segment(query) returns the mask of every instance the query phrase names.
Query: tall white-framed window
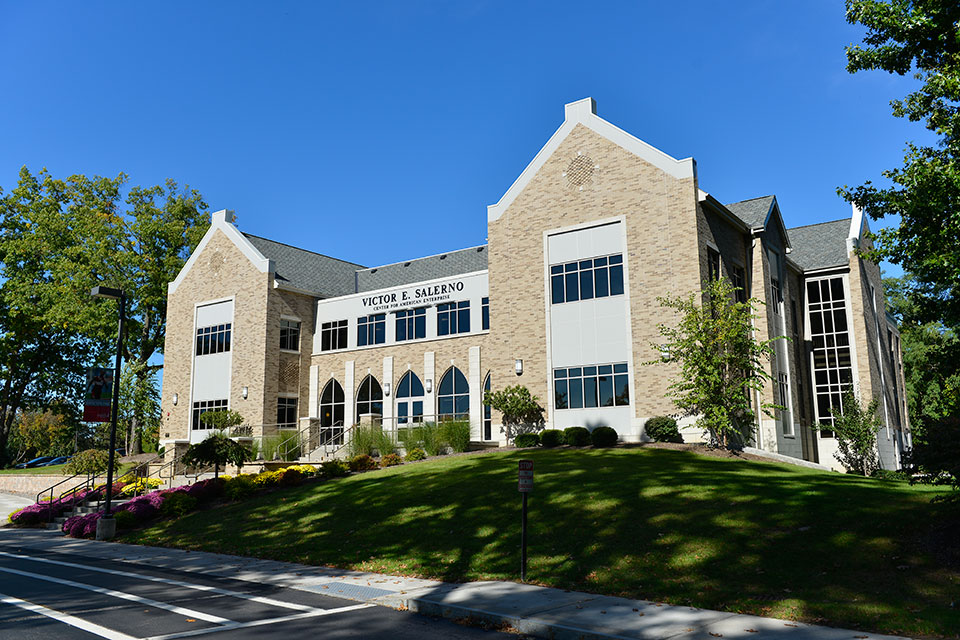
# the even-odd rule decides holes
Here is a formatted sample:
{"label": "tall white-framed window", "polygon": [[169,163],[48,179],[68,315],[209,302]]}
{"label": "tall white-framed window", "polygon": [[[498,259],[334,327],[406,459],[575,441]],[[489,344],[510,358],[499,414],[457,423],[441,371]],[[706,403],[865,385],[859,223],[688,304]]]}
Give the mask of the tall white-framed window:
{"label": "tall white-framed window", "polygon": [[[487,404],[483,404],[483,440],[487,441],[492,440],[492,407]],[[491,391],[491,375],[489,372],[485,379],[483,389],[485,394]]]}
{"label": "tall white-framed window", "polygon": [[217,400],[207,400],[194,402],[192,408],[192,430],[198,430],[211,429],[214,427],[204,422],[202,417],[205,413],[210,412],[228,410],[228,399],[219,399]]}
{"label": "tall white-framed window", "polygon": [[280,349],[290,351],[300,351],[300,331],[301,325],[300,321],[290,319],[282,318],[280,322]]}
{"label": "tall white-framed window", "polygon": [[834,276],[806,282],[806,298],[811,344],[811,372],[814,394],[814,412],[817,423],[824,426],[819,431],[819,438],[834,438],[834,433],[831,429],[835,415],[842,415],[842,397],[844,393],[853,389],[853,370],[843,276]]}
{"label": "tall white-framed window", "polygon": [[469,385],[466,378],[460,370],[454,366],[445,373],[438,386],[437,401],[438,408],[437,415],[439,420],[459,420],[469,417]]}
{"label": "tall white-framed window", "polygon": [[344,428],[345,396],[343,388],[336,379],[330,379],[321,391],[319,406],[320,428],[320,443],[325,444],[342,444],[342,436]]}
{"label": "tall white-framed window", "polygon": [[397,412],[397,420],[398,424],[418,423],[423,421],[424,415],[424,387],[419,377],[411,371],[406,371],[396,388]]}
{"label": "tall white-framed window", "polygon": [[790,409],[791,403],[789,384],[789,379],[786,372],[780,370],[777,377],[778,399],[778,404],[783,407],[778,412],[784,435],[789,436],[794,436],[794,427]]}
{"label": "tall white-framed window", "polygon": [[381,386],[377,379],[372,374],[368,374],[361,382],[358,388],[356,404],[356,416],[358,417],[368,414],[383,415],[383,394]]}
{"label": "tall white-framed window", "polygon": [[297,397],[281,396],[277,398],[277,424],[279,428],[296,428],[297,424],[297,409],[298,401]]}

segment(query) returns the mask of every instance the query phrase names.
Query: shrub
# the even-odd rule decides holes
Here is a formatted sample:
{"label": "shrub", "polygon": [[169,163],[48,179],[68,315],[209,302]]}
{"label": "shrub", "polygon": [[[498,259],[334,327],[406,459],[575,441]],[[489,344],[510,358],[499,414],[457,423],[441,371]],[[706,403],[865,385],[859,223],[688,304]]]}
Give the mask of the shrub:
{"label": "shrub", "polygon": [[162,485],[162,480],[155,478],[142,478],[125,485],[120,492],[121,495],[128,497],[137,495],[157,489]]}
{"label": "shrub", "polygon": [[347,476],[351,470],[347,462],[338,459],[334,459],[320,463],[319,475],[324,478],[332,478]]}
{"label": "shrub", "polygon": [[647,420],[645,424],[645,429],[648,436],[657,442],[665,442],[682,443],[683,439],[678,429],[677,422],[673,417],[667,416],[656,416]]}
{"label": "shrub", "polygon": [[[203,441],[190,445],[181,458],[182,463],[191,466],[199,467],[209,465],[214,465],[215,477],[219,475],[219,468],[229,463],[233,464],[239,467],[251,458],[251,452],[244,446],[221,433],[217,432],[209,435]],[[230,412],[209,412],[221,414]]]}
{"label": "shrub", "polygon": [[302,464],[290,468],[298,469],[304,476],[313,476],[317,475],[317,468],[312,465],[308,464]]}
{"label": "shrub", "polygon": [[538,446],[540,442],[540,436],[536,433],[523,433],[518,435],[514,439],[514,446],[521,448],[534,447]]}
{"label": "shrub", "polygon": [[116,511],[118,513],[123,512],[128,514],[137,522],[142,522],[154,517],[158,513],[163,502],[168,494],[161,492],[152,492],[152,493],[135,498],[118,507]]}
{"label": "shrub", "polygon": [[198,501],[195,497],[188,495],[186,491],[173,491],[164,499],[160,507],[160,511],[164,516],[173,517],[181,517],[191,512],[196,508]]}
{"label": "shrub", "polygon": [[516,385],[494,392],[487,391],[484,395],[483,404],[489,406],[502,414],[501,421],[506,428],[508,438],[513,437],[520,433],[536,431],[541,428],[544,422],[543,415],[544,410],[537,397],[532,395],[528,389],[521,385]]}
{"label": "shrub", "polygon": [[[862,407],[853,392],[848,390],[842,396],[842,411],[832,412],[834,423],[829,429],[833,430],[837,445],[834,457],[851,473],[868,476],[880,465],[877,453],[877,435],[883,424],[877,412],[878,400],[872,400],[866,408]],[[826,428],[821,425],[812,425],[813,429],[818,430]]]}
{"label": "shrub", "polygon": [[382,457],[380,461],[380,466],[384,468],[392,466],[396,466],[402,464],[402,460],[400,456],[396,453],[392,453]]}
{"label": "shrub", "polygon": [[427,457],[425,451],[421,448],[416,447],[411,449],[407,452],[405,457],[405,461],[410,462],[422,460]]}
{"label": "shrub", "polygon": [[[105,472],[107,469],[109,458],[109,452],[105,450],[95,449],[90,449],[76,453],[67,464],[65,469],[68,473],[79,474],[99,475]],[[120,465],[119,456],[114,455],[114,471],[118,470]]]}
{"label": "shrub", "polygon": [[443,441],[455,452],[466,452],[469,446],[471,433],[469,421],[463,420],[455,420],[441,423],[441,433]]}
{"label": "shrub", "polygon": [[872,477],[890,481],[909,481],[911,477],[909,472],[901,470],[878,469],[873,470]]}
{"label": "shrub", "polygon": [[251,495],[256,491],[257,487],[254,483],[254,475],[250,474],[241,474],[225,482],[225,493],[229,499],[237,501],[245,499]]}
{"label": "shrub", "polygon": [[546,448],[550,448],[558,446],[564,443],[564,435],[562,431],[557,429],[544,429],[540,434],[540,445]]}
{"label": "shrub", "polygon": [[615,446],[618,440],[618,434],[613,428],[606,426],[601,426],[595,428],[591,433],[591,440],[594,447],[611,447]]}
{"label": "shrub", "polygon": [[276,471],[264,471],[254,476],[253,481],[254,485],[258,487],[263,487],[274,486],[278,484],[280,479],[280,472]]}
{"label": "shrub", "polygon": [[377,469],[379,466],[374,458],[368,455],[362,454],[353,457],[349,462],[349,469],[354,472]]}
{"label": "shrub", "polygon": [[359,455],[367,455],[372,456],[375,451],[381,456],[395,452],[396,446],[390,433],[384,432],[380,426],[371,424],[358,426],[353,429],[348,447],[351,457],[355,457]]}
{"label": "shrub", "polygon": [[289,467],[279,472],[279,482],[280,486],[288,487],[300,485],[303,481],[304,475],[300,470],[294,467]]}
{"label": "shrub", "polygon": [[427,455],[432,456],[438,456],[445,453],[446,443],[440,426],[435,423],[429,422],[425,422],[416,430],[420,438],[421,445]]}
{"label": "shrub", "polygon": [[564,429],[564,440],[567,445],[578,447],[587,446],[591,444],[590,432],[586,428],[579,426],[573,426]]}
{"label": "shrub", "polygon": [[122,511],[116,511],[114,514],[117,529],[124,529],[132,527],[137,523],[137,519],[135,515],[129,511],[124,510]]}

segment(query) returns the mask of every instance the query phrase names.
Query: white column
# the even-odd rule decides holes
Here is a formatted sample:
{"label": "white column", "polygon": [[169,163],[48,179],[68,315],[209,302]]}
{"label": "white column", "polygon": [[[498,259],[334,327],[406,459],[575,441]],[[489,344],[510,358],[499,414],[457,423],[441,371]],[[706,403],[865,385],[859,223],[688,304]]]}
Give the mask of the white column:
{"label": "white column", "polygon": [[437,411],[435,396],[437,386],[439,381],[435,377],[435,352],[424,352],[424,376],[423,380],[426,387],[427,380],[431,380],[429,390],[425,388],[424,405],[424,415],[432,417],[424,419],[435,420]]}
{"label": "white column", "polygon": [[482,413],[483,379],[481,365],[480,346],[473,346],[469,348],[468,365],[469,403],[471,440],[482,440]]}
{"label": "white column", "polygon": [[344,399],[345,403],[344,420],[344,426],[348,428],[354,424],[357,420],[355,415],[355,361],[348,361],[345,363],[344,378]]}

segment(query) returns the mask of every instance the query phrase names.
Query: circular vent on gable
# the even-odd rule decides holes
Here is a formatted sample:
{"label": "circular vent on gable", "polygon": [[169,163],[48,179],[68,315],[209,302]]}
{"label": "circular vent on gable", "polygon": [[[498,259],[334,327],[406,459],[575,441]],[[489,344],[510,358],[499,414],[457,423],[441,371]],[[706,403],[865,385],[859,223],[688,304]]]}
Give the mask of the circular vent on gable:
{"label": "circular vent on gable", "polygon": [[594,162],[589,156],[583,155],[579,153],[569,164],[564,174],[566,178],[568,186],[581,188],[585,185],[591,183],[593,178],[594,173],[597,167]]}

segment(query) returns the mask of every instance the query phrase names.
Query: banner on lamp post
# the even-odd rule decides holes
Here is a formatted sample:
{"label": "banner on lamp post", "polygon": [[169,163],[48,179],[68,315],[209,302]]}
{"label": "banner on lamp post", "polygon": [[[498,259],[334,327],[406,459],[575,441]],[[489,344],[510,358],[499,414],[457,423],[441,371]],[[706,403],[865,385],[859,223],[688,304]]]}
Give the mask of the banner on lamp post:
{"label": "banner on lamp post", "polygon": [[87,422],[109,422],[111,418],[112,390],[114,373],[112,369],[98,368],[88,368],[86,379],[86,388],[84,406],[83,420]]}

